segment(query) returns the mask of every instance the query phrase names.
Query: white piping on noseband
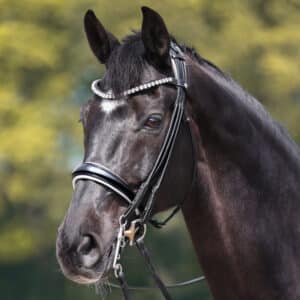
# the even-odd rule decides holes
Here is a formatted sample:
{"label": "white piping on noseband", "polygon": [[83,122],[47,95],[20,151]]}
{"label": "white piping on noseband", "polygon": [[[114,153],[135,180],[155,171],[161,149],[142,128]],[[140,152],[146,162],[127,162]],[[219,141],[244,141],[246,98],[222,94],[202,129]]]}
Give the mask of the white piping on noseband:
{"label": "white piping on noseband", "polygon": [[80,180],[90,180],[100,184],[108,188],[113,191],[124,199],[129,204],[131,204],[131,200],[123,193],[112,185],[108,183],[108,182],[92,176],[86,175],[78,175],[73,178],[72,183],[73,188],[75,191],[75,186],[77,181]]}
{"label": "white piping on noseband", "polygon": [[[165,78],[164,78],[152,81],[149,82],[135,87],[127,90],[121,93],[120,95],[123,96],[127,96],[153,87],[169,83],[174,82],[174,78],[172,77],[167,77]],[[110,99],[108,100],[116,99],[116,97],[111,90],[107,92],[105,92],[101,91],[98,84],[101,82],[101,79],[97,79],[91,83],[91,88],[93,92],[93,93],[100,97],[104,99]]]}

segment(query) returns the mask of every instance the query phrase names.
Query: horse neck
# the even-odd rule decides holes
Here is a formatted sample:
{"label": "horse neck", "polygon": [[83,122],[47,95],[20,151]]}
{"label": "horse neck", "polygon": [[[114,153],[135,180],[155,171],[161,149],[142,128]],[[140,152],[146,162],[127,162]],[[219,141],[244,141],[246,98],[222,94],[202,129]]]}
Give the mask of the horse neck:
{"label": "horse neck", "polygon": [[197,180],[190,198],[183,207],[183,213],[199,259],[215,299],[265,299],[299,299],[300,295],[299,283],[300,277],[299,253],[300,239],[298,222],[300,210],[300,189],[298,184],[300,177],[300,163],[297,157],[298,150],[294,143],[283,133],[276,138],[277,127],[258,103],[259,110],[251,108],[250,103],[243,104],[244,99],[239,99],[234,91],[225,91],[204,67],[194,65],[190,70],[191,74],[189,96],[192,114],[191,128],[195,139],[199,142],[197,152]]}

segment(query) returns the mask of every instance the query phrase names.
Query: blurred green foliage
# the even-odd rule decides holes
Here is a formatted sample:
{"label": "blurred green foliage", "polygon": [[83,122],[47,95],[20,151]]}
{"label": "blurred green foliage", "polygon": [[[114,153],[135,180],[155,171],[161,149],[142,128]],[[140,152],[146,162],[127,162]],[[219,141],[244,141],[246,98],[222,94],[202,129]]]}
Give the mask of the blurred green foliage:
{"label": "blurred green foliage", "polygon": [[[94,9],[105,26],[120,38],[129,33],[131,29],[139,29],[141,22],[140,6],[147,5],[157,10],[164,18],[170,31],[178,40],[196,48],[199,53],[229,73],[248,90],[265,104],[273,116],[281,121],[289,130],[295,139],[300,143],[300,128],[298,124],[300,117],[300,5],[298,0],[243,0],[212,1],[208,0],[120,1],[36,0],[0,0],[0,199],[0,277],[1,299],[20,299],[26,300],[49,299],[99,299],[93,290],[77,286],[65,280],[58,270],[54,247],[57,228],[64,214],[71,196],[70,170],[81,157],[81,128],[77,121],[79,117],[79,106],[90,96],[89,85],[91,80],[103,74],[103,67],[97,64],[88,47],[82,29],[82,17],[88,8]],[[181,220],[177,220],[165,231],[149,235],[148,240],[160,270],[167,281],[179,280],[200,273],[187,233]],[[208,288],[204,285],[199,287],[181,289],[174,292],[178,299],[210,299]],[[146,283],[148,279],[141,276],[144,272],[138,257],[129,253],[127,262],[131,267],[130,278],[137,283]],[[137,298],[152,299],[158,295],[155,291],[136,295]],[[119,299],[121,295],[115,292],[108,299]]]}

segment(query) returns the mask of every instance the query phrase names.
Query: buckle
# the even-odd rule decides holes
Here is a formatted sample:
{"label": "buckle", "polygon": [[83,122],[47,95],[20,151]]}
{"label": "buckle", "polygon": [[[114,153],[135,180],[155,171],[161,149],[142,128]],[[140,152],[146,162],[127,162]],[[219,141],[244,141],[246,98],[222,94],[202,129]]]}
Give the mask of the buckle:
{"label": "buckle", "polygon": [[124,231],[124,236],[128,238],[130,247],[131,246],[133,246],[135,241],[139,241],[143,240],[146,234],[147,227],[146,224],[143,224],[141,219],[137,219],[133,221],[132,221],[129,228],[128,229]]}
{"label": "buckle", "polygon": [[178,45],[176,43],[172,42],[171,41],[170,51],[170,55],[173,59],[177,59],[184,60],[183,52],[182,51]]}

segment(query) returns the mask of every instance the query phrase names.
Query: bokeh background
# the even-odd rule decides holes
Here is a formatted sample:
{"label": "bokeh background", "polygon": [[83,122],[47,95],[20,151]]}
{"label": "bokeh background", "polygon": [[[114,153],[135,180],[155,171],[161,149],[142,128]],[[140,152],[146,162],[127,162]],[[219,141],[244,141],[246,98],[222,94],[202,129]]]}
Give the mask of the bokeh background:
{"label": "bokeh background", "polygon": [[[92,287],[79,286],[66,280],[60,272],[55,259],[55,241],[57,229],[71,197],[70,171],[82,158],[82,137],[81,126],[78,122],[80,105],[91,95],[89,88],[91,81],[101,75],[104,69],[97,62],[89,50],[83,31],[82,23],[83,15],[88,8],[94,9],[105,26],[120,38],[129,33],[133,29],[139,29],[141,22],[140,6],[147,5],[157,10],[164,18],[170,31],[178,40],[196,48],[199,53],[230,74],[265,105],[272,115],[286,126],[295,140],[300,141],[300,0],[286,0],[167,0],[154,1],[76,0],[0,0],[0,287],[1,299],[8,300],[20,299],[25,300],[62,300],[100,299],[101,295]],[[164,278],[168,282],[186,279],[201,273],[180,215],[163,231],[150,232],[147,241],[155,262]],[[131,283],[140,284],[151,283],[138,256],[133,250],[125,256],[127,274]],[[206,283],[191,287],[172,291],[176,299],[211,299]],[[136,299],[161,299],[157,292],[135,292]],[[108,299],[120,299],[120,292],[108,293]]]}

